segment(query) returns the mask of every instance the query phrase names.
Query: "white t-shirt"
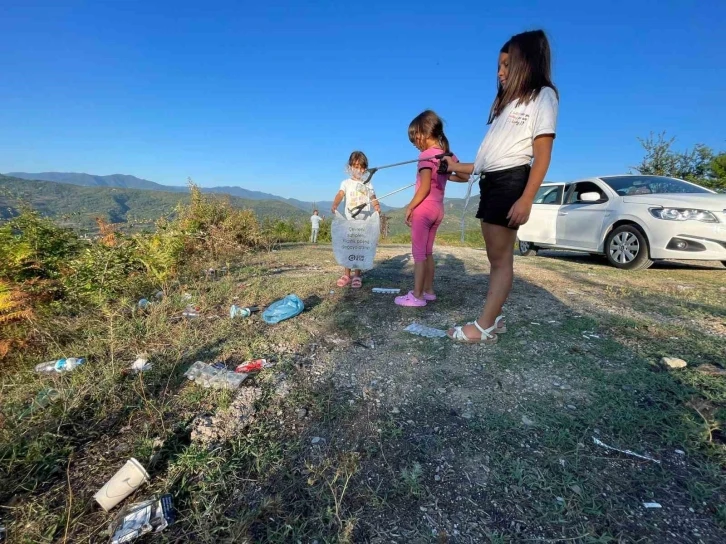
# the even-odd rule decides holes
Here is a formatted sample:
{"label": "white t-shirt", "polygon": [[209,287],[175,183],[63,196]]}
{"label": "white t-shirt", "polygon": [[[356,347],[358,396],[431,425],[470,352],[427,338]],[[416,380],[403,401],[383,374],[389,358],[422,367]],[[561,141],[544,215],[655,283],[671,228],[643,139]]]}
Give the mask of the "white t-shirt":
{"label": "white t-shirt", "polygon": [[371,210],[371,198],[375,195],[372,183],[363,184],[360,180],[356,180],[349,178],[342,182],[339,190],[345,192],[345,214],[348,219],[353,219],[350,210],[362,204],[365,204],[360,215],[354,219],[364,219]]}
{"label": "white t-shirt", "polygon": [[533,156],[533,139],[544,134],[555,134],[558,109],[558,100],[553,88],[543,87],[535,100],[526,105],[515,100],[506,106],[498,117],[494,119],[479,149],[475,162],[474,173],[492,172],[524,165],[531,163]]}
{"label": "white t-shirt", "polygon": [[319,229],[322,218],[318,215],[311,215],[310,220],[312,225],[312,229]]}

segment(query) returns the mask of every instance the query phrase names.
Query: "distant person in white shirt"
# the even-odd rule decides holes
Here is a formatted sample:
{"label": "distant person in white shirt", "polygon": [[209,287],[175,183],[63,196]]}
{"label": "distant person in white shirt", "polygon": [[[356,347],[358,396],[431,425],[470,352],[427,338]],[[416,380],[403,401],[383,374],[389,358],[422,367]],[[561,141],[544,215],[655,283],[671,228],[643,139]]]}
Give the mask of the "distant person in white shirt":
{"label": "distant person in white shirt", "polygon": [[317,245],[317,240],[319,232],[321,220],[323,222],[323,218],[318,215],[318,210],[314,210],[313,214],[310,218],[311,223],[312,227],[311,232],[311,242]]}

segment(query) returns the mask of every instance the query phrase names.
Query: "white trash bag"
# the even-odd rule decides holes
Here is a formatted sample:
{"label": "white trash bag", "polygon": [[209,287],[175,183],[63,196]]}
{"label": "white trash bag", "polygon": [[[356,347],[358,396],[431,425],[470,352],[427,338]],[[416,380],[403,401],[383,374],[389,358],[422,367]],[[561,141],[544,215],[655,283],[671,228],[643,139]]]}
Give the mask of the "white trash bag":
{"label": "white trash bag", "polygon": [[339,265],[348,268],[365,271],[373,268],[376,251],[380,233],[380,218],[377,212],[372,213],[365,219],[347,219],[336,211],[331,227],[332,244],[335,257]]}

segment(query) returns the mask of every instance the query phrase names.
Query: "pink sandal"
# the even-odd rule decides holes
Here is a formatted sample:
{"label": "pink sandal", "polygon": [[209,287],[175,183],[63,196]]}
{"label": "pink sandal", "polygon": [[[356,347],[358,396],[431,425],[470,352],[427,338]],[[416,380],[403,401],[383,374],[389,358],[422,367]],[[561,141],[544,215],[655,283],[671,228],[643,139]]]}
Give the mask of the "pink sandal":
{"label": "pink sandal", "polygon": [[362,278],[359,276],[355,276],[354,278],[353,276],[351,287],[354,289],[360,289],[362,286]]}
{"label": "pink sandal", "polygon": [[432,302],[437,300],[437,296],[434,294],[429,294],[424,292],[423,297],[424,300],[428,302]]}
{"label": "pink sandal", "polygon": [[396,305],[407,307],[423,307],[427,305],[426,299],[419,299],[415,297],[411,290],[407,295],[396,297],[394,301]]}
{"label": "pink sandal", "polygon": [[347,275],[343,275],[342,277],[337,280],[336,285],[339,287],[346,287],[351,282],[351,278]]}

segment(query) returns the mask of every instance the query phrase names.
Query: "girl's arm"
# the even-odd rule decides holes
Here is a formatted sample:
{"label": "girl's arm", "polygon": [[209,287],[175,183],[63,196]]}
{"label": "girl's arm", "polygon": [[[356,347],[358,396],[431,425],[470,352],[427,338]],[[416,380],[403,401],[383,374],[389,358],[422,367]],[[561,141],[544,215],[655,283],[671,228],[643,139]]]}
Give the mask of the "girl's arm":
{"label": "girl's arm", "polygon": [[461,174],[457,172],[452,172],[448,178],[449,181],[458,182],[468,182],[469,180],[469,176],[466,176]]}
{"label": "girl's arm", "polygon": [[471,175],[474,169],[474,163],[466,163],[458,162],[451,157],[443,157],[442,160],[446,162],[448,172],[455,172],[462,176],[466,174]]}
{"label": "girl's arm", "polygon": [[551,156],[554,139],[554,134],[544,134],[534,139],[533,144],[533,153],[534,159],[526,187],[522,196],[517,200],[508,213],[507,217],[510,221],[508,226],[512,227],[524,225],[528,221],[535,196],[545,177],[551,161]]}
{"label": "girl's arm", "polygon": [[410,219],[414,209],[429,195],[431,186],[432,174],[432,169],[428,168],[420,169],[420,184],[412,200],[407,207],[405,220],[408,225],[410,223]]}
{"label": "girl's arm", "polygon": [[334,199],[331,211],[334,215],[341,202],[345,197],[345,192],[341,190],[336,194],[336,195]]}
{"label": "girl's arm", "polygon": [[371,198],[371,202],[376,212],[380,213],[381,211],[380,205],[375,193],[374,193]]}

